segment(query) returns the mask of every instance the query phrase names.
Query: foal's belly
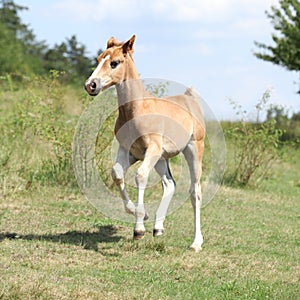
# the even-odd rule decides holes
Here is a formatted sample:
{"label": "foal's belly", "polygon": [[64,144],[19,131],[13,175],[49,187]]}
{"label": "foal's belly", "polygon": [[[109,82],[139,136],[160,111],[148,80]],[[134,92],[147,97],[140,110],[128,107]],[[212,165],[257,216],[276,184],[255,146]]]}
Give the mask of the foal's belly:
{"label": "foal's belly", "polygon": [[[160,141],[161,152],[161,156],[168,159],[177,155],[183,150],[190,141],[190,137],[183,138],[182,135],[180,139],[170,139],[170,137],[164,136],[160,136],[155,133],[155,139]],[[147,149],[153,141],[153,135],[145,135],[140,137],[130,145],[124,143],[124,139],[119,141],[120,145],[127,149],[135,158],[139,160],[143,160]]]}
{"label": "foal's belly", "polygon": [[186,114],[185,118],[181,118],[180,122],[173,119],[165,114],[158,114],[142,115],[123,123],[122,126],[118,126],[117,130],[115,131],[117,140],[118,140],[120,145],[131,152],[134,157],[140,160],[144,159],[145,152],[151,144],[156,144],[161,150],[161,155],[166,158],[173,157],[183,150],[189,142],[193,134],[193,125],[189,115],[185,113]]}

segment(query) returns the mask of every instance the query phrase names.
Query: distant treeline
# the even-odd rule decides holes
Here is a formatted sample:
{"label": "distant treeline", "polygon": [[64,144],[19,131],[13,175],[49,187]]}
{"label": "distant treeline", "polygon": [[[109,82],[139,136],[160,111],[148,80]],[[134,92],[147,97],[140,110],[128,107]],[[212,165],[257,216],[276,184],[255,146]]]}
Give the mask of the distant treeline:
{"label": "distant treeline", "polygon": [[64,72],[64,79],[68,82],[75,82],[79,80],[83,80],[88,76],[91,71],[92,66],[94,66],[96,57],[89,57],[85,46],[77,40],[76,36],[74,35],[59,44],[55,44],[53,48],[50,48],[45,41],[38,41],[33,31],[29,27],[29,25],[23,23],[19,15],[22,10],[28,10],[28,8],[17,4],[11,0],[0,0],[0,77],[7,74],[20,75],[41,75],[48,74],[50,70],[55,70]]}

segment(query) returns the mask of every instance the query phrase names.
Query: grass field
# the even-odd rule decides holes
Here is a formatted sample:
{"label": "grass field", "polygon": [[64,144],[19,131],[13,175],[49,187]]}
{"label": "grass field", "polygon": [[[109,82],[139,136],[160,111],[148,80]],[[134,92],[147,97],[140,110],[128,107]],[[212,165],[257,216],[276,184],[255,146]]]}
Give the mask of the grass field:
{"label": "grass field", "polygon": [[[155,239],[151,238],[152,224],[147,222],[148,233],[144,241],[132,242],[132,224],[122,223],[108,219],[98,213],[80,193],[69,189],[40,187],[39,189],[12,195],[1,199],[0,248],[0,266],[1,270],[0,299],[299,299],[300,291],[300,229],[300,205],[299,168],[297,169],[298,156],[294,156],[294,161],[278,164],[269,180],[261,187],[261,191],[248,189],[237,189],[222,187],[216,197],[202,212],[203,233],[205,241],[201,254],[192,253],[188,248],[192,240],[192,210],[188,202],[166,219],[166,235]],[[279,170],[283,167],[285,172]]]}
{"label": "grass field", "polygon": [[[204,239],[203,250],[197,254],[189,250],[193,235],[193,213],[189,201],[167,218],[165,223],[166,233],[163,237],[152,238],[152,222],[146,222],[147,235],[143,241],[132,241],[133,224],[108,219],[95,209],[79,191],[69,166],[65,165],[70,157],[70,149],[68,141],[72,139],[72,131],[76,124],[76,116],[80,115],[80,109],[70,102],[60,105],[60,92],[39,95],[34,88],[24,93],[1,93],[0,114],[2,140],[0,158],[0,299],[280,299],[300,299],[300,150],[290,147],[286,148],[282,159],[273,164],[271,174],[256,188],[237,188],[222,186],[213,200],[202,211],[202,224]],[[64,114],[62,119],[58,118],[62,109]],[[23,112],[28,104],[29,113]],[[39,129],[35,134],[32,128]],[[47,109],[49,101],[51,110]]]}

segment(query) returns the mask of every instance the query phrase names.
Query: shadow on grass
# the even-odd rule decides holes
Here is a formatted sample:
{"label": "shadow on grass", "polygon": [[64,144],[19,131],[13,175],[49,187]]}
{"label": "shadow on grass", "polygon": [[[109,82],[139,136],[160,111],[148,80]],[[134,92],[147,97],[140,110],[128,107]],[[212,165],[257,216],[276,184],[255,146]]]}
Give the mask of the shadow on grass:
{"label": "shadow on grass", "polygon": [[115,243],[119,241],[123,237],[116,235],[118,228],[112,225],[107,225],[96,227],[97,231],[93,232],[85,231],[69,231],[65,233],[53,234],[38,235],[32,234],[25,235],[14,233],[7,232],[5,233],[0,233],[0,242],[5,239],[9,239],[13,240],[16,239],[25,240],[32,241],[30,240],[44,241],[48,241],[56,243],[76,245],[76,246],[80,246],[84,249],[98,251],[98,243]]}

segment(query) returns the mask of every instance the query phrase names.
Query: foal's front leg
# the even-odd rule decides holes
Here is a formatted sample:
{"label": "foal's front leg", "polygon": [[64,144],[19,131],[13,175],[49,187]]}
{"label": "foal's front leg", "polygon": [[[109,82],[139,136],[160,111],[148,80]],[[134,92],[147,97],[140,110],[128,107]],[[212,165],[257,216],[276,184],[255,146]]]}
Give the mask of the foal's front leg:
{"label": "foal's front leg", "polygon": [[125,188],[125,182],[124,177],[127,170],[136,160],[129,152],[129,151],[124,148],[120,146],[118,150],[117,158],[115,163],[112,169],[112,177],[115,183],[118,187],[122,198],[124,203],[125,211],[130,214],[135,215],[135,205],[130,199]]}
{"label": "foal's front leg", "polygon": [[138,190],[138,197],[136,205],[135,213],[136,221],[134,229],[134,239],[140,239],[144,237],[145,233],[144,221],[146,214],[144,206],[144,192],[147,185],[149,174],[151,170],[155,165],[161,156],[161,148],[159,144],[153,142],[148,148],[145,153],[144,159],[141,165],[138,169],[136,175],[136,182]]}

